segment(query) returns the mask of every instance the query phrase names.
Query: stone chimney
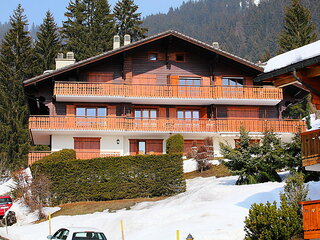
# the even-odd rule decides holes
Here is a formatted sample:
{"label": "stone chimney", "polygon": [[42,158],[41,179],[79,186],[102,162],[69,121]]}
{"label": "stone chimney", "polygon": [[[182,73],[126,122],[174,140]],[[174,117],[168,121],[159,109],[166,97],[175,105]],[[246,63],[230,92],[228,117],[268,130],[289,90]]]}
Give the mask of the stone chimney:
{"label": "stone chimney", "polygon": [[75,63],[76,61],[74,57],[74,53],[72,52],[67,52],[66,57],[67,58],[64,58],[64,54],[63,53],[59,53],[57,54],[57,58],[55,59],[56,65],[56,69],[62,68]]}
{"label": "stone chimney", "polygon": [[120,48],[120,36],[119,35],[115,35],[113,39],[113,49],[117,49]]}
{"label": "stone chimney", "polygon": [[124,46],[125,46],[131,43],[131,36],[129,34],[125,34],[124,37]]}
{"label": "stone chimney", "polygon": [[213,42],[212,44],[213,48],[219,49],[220,47],[219,46],[219,42]]}

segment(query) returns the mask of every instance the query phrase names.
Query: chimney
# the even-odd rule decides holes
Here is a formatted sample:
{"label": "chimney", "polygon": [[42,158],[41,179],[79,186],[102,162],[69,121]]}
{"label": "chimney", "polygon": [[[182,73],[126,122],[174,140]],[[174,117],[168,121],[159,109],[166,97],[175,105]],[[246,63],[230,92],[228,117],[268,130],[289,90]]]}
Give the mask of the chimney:
{"label": "chimney", "polygon": [[213,42],[212,44],[213,48],[219,49],[219,42]]}
{"label": "chimney", "polygon": [[120,39],[119,35],[115,35],[113,39],[113,49],[117,49],[120,48]]}
{"label": "chimney", "polygon": [[67,52],[66,57],[67,58],[64,58],[64,54],[63,53],[59,53],[57,54],[57,58],[55,59],[56,65],[56,69],[62,68],[75,63],[74,53],[72,52]]}
{"label": "chimney", "polygon": [[125,34],[124,37],[124,46],[125,46],[131,43],[131,36],[129,34]]}

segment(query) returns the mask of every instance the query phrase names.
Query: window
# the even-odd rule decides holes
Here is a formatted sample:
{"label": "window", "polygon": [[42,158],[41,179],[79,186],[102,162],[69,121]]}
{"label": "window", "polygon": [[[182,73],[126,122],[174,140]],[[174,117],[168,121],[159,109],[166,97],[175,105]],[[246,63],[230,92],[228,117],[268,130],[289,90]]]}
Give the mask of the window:
{"label": "window", "polygon": [[177,118],[181,120],[183,119],[184,120],[199,120],[200,116],[200,111],[198,110],[178,110],[177,113]]}
{"label": "window", "polygon": [[158,61],[158,54],[156,53],[150,53],[148,56],[148,60],[151,61]]}
{"label": "window", "polygon": [[105,107],[76,107],[76,116],[91,118],[102,117],[106,117],[107,115],[107,108]]}
{"label": "window", "polygon": [[188,86],[201,86],[201,78],[199,77],[179,77],[179,85]]}
{"label": "window", "polygon": [[156,119],[157,117],[157,110],[155,109],[135,109],[134,114],[135,114],[135,118],[142,119]]}
{"label": "window", "polygon": [[185,60],[185,54],[183,53],[177,53],[176,56],[176,62],[184,62]]}
{"label": "window", "polygon": [[227,86],[242,87],[244,83],[244,78],[242,77],[223,77],[222,80],[222,85]]}

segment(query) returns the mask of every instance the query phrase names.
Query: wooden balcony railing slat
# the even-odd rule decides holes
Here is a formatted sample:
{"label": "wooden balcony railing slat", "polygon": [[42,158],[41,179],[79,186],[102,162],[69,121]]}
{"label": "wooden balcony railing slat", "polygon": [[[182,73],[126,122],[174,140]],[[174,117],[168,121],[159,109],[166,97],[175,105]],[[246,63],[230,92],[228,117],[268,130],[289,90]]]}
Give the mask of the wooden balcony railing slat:
{"label": "wooden balcony railing slat", "polygon": [[33,116],[29,118],[29,129],[36,129],[59,130],[97,130],[120,131],[124,131],[133,132],[137,131],[146,132],[239,132],[240,127],[243,126],[250,132],[262,132],[267,129],[271,129],[275,132],[287,132],[292,133],[296,132],[300,129],[305,130],[305,122],[300,120],[284,120],[262,119],[205,119],[193,120],[167,119],[163,118],[153,119],[139,119],[119,117],[112,117],[92,118],[72,116]]}
{"label": "wooden balcony railing slat", "polygon": [[231,99],[283,99],[282,89],[278,88],[249,87],[243,86],[244,87],[221,86],[192,86],[170,85],[145,85],[141,84],[137,85],[133,85],[102,83],[98,83],[76,82],[72,83],[68,82],[55,82],[54,95],[71,96],[110,96],[133,97],[158,98],[191,98],[214,99],[228,98]]}

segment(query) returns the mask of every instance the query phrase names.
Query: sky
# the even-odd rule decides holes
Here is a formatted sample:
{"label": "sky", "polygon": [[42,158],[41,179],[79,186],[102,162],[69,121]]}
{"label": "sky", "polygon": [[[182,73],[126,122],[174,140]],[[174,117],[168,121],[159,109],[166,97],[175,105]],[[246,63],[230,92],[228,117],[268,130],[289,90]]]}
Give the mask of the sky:
{"label": "sky", "polygon": [[[56,21],[59,26],[62,26],[61,21],[65,20],[64,15],[67,5],[68,7],[69,0],[0,0],[0,22],[3,23],[8,21],[13,11],[17,6],[20,2],[25,11],[30,25],[34,23],[38,25],[42,23],[42,19],[43,19],[46,11],[49,10],[53,13]],[[150,14],[162,13],[166,13],[169,9],[171,7],[175,8],[180,6],[185,0],[135,0],[135,2],[139,7],[138,12],[141,12],[143,17]],[[109,3],[113,6],[117,0],[109,0]]]}

